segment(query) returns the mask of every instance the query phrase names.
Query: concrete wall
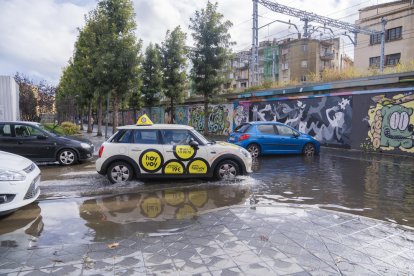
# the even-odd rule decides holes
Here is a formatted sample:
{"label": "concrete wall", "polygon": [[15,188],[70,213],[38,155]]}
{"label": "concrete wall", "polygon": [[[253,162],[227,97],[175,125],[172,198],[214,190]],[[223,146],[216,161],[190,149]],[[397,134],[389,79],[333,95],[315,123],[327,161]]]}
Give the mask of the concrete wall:
{"label": "concrete wall", "polygon": [[357,91],[335,94],[316,95],[300,97],[292,97],[269,100],[265,99],[252,101],[240,101],[234,103],[233,127],[236,127],[246,121],[276,121],[285,123],[304,133],[310,134],[324,145],[359,150],[383,152],[406,155],[414,155],[414,88],[391,88],[389,89]]}
{"label": "concrete wall", "polygon": [[0,121],[15,121],[20,119],[19,100],[19,90],[18,86],[13,77],[7,76],[0,76]]}

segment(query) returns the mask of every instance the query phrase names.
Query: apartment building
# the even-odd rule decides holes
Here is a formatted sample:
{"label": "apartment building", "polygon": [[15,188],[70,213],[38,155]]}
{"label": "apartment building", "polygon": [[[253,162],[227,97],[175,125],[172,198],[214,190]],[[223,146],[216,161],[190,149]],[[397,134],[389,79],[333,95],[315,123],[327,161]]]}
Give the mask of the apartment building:
{"label": "apartment building", "polygon": [[[367,7],[359,11],[359,18],[356,22],[357,25],[371,29],[381,31],[382,27],[382,19],[386,19],[385,32],[385,48],[384,67],[390,67],[394,66],[400,62],[406,62],[414,60],[414,13],[414,1],[410,0],[403,0]],[[380,67],[381,41],[381,33],[370,35],[358,34],[357,39],[357,45],[354,52],[354,63],[356,67],[364,71]]]}
{"label": "apartment building", "polygon": [[331,69],[340,70],[345,67],[346,67],[349,60],[343,52],[342,42],[340,38],[334,38],[325,40],[311,39],[289,39],[284,41],[279,44],[280,50],[279,82],[286,83],[293,81],[306,82],[310,74],[319,74],[326,69]]}

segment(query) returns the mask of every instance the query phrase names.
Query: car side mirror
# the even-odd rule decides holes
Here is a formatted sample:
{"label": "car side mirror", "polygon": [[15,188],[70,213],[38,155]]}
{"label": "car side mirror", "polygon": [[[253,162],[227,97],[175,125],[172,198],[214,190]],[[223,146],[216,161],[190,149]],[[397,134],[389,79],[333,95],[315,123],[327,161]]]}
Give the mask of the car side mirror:
{"label": "car side mirror", "polygon": [[37,135],[37,139],[42,140],[44,140],[48,138],[47,136],[43,135]]}
{"label": "car side mirror", "polygon": [[191,139],[189,143],[190,146],[196,149],[200,148],[199,147],[199,143],[193,139]]}
{"label": "car side mirror", "polygon": [[299,133],[295,132],[294,131],[293,136],[295,138],[297,138],[301,135]]}

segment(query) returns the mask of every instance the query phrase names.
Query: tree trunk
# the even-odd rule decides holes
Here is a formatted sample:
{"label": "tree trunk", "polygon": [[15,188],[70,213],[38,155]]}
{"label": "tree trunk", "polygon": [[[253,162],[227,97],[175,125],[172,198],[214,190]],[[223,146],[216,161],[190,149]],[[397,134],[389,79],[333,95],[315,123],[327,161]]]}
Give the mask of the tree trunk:
{"label": "tree trunk", "polygon": [[209,113],[208,108],[209,101],[208,94],[206,93],[204,93],[204,135],[208,135],[209,134],[208,121],[208,117]]}
{"label": "tree trunk", "polygon": [[114,96],[113,105],[112,129],[112,133],[115,133],[118,126],[119,118],[118,114],[119,108],[119,100],[117,96]]}
{"label": "tree trunk", "polygon": [[174,124],[174,118],[173,114],[174,108],[174,101],[172,97],[171,96],[171,101],[170,116],[170,123],[173,124]]}
{"label": "tree trunk", "polygon": [[102,95],[99,95],[98,98],[98,107],[97,130],[97,136],[101,137],[102,135],[102,128],[103,116],[102,118],[103,112],[103,100]]}
{"label": "tree trunk", "polygon": [[92,133],[93,122],[92,113],[92,103],[89,103],[88,106],[88,122],[87,133]]}
{"label": "tree trunk", "polygon": [[133,112],[134,125],[137,121],[137,111],[134,107]]}
{"label": "tree trunk", "polygon": [[80,130],[82,131],[84,130],[83,119],[83,108],[81,105],[80,112],[80,116],[79,114],[80,118]]}

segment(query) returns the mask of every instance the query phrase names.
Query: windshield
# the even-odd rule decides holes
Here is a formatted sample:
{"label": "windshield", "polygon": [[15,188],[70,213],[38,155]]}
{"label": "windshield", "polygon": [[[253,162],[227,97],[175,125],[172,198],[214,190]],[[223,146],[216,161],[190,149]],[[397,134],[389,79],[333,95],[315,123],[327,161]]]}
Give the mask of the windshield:
{"label": "windshield", "polygon": [[204,136],[194,129],[192,131],[195,136],[197,136],[197,137],[203,144],[207,144],[211,142],[210,141],[204,137]]}
{"label": "windshield", "polygon": [[40,124],[36,126],[39,128],[48,135],[53,137],[57,136],[59,136],[55,133],[52,132],[54,131],[47,128],[43,125]]}

